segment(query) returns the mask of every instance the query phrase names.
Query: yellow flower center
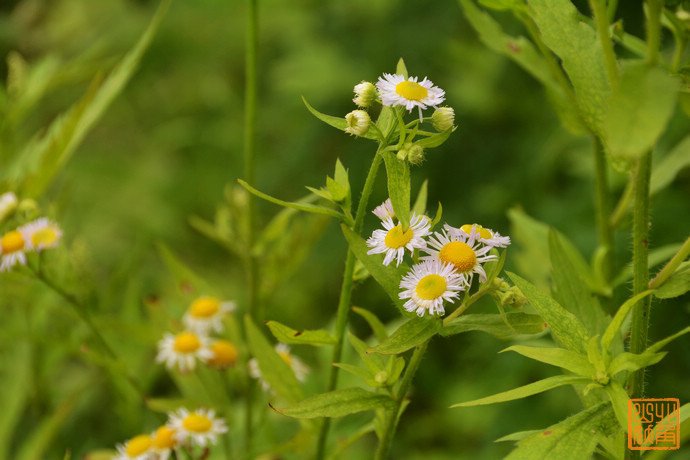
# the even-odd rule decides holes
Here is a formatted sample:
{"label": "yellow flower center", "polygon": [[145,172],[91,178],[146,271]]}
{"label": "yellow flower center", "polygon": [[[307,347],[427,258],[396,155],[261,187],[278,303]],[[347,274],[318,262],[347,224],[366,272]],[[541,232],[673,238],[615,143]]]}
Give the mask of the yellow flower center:
{"label": "yellow flower center", "polygon": [[481,238],[485,239],[489,239],[493,237],[493,234],[488,230],[481,226],[477,224],[466,224],[461,227],[462,231],[468,234],[471,234],[473,225],[475,227],[478,234]]}
{"label": "yellow flower center", "polygon": [[151,436],[145,435],[140,435],[131,439],[126,443],[125,452],[129,457],[135,457],[143,454],[147,452],[150,448],[152,444]]}
{"label": "yellow flower center", "polygon": [[439,259],[443,262],[453,264],[459,272],[464,272],[470,271],[475,267],[477,259],[474,251],[470,246],[463,242],[459,241],[452,241],[443,246],[443,247],[439,253]]}
{"label": "yellow flower center", "polygon": [[58,235],[53,228],[47,227],[37,231],[31,235],[31,239],[32,243],[35,247],[46,247],[53,246],[58,240]]}
{"label": "yellow flower center", "polygon": [[234,365],[237,361],[238,355],[237,349],[231,342],[223,340],[217,340],[210,346],[213,353],[213,357],[207,363],[213,367],[222,368]]}
{"label": "yellow flower center", "polygon": [[182,425],[185,430],[196,433],[202,433],[210,431],[212,427],[212,421],[208,418],[206,416],[195,413],[192,413],[183,419]]}
{"label": "yellow flower center", "polygon": [[430,274],[423,277],[418,283],[416,287],[416,293],[418,297],[424,300],[432,300],[441,296],[446,291],[447,285],[446,279],[444,277],[437,274]]}
{"label": "yellow flower center", "polygon": [[279,351],[278,353],[281,358],[284,362],[290,366],[292,365],[292,357],[289,352],[283,351]]}
{"label": "yellow flower center", "polygon": [[194,333],[188,332],[184,332],[179,334],[175,338],[173,347],[176,352],[181,353],[193,353],[201,347],[201,343],[198,337]]}
{"label": "yellow flower center", "polygon": [[25,244],[23,236],[20,232],[15,230],[16,231],[11,231],[2,236],[0,240],[0,247],[5,254],[20,251],[23,249]]}
{"label": "yellow flower center", "polygon": [[174,437],[175,431],[171,428],[167,426],[162,426],[156,430],[152,442],[153,447],[158,449],[162,449],[171,448],[175,447],[177,443]]}
{"label": "yellow flower center", "polygon": [[190,307],[190,314],[195,317],[208,318],[213,316],[219,311],[220,307],[220,301],[213,297],[200,297],[193,302]]}
{"label": "yellow flower center", "polygon": [[428,89],[415,82],[407,80],[397,84],[395,90],[397,94],[406,99],[416,101],[420,101],[424,99],[428,96]]}
{"label": "yellow flower center", "polygon": [[413,232],[411,228],[409,228],[403,232],[402,227],[399,223],[398,225],[388,231],[384,240],[386,246],[393,249],[397,249],[405,246],[413,237]]}

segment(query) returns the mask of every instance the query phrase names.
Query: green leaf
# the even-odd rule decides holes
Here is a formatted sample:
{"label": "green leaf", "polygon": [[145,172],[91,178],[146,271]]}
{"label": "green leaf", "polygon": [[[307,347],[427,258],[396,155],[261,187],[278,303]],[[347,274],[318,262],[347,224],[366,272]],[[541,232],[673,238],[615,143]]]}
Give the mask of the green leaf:
{"label": "green leaf", "polygon": [[288,344],[298,344],[319,346],[326,345],[334,345],[338,341],[328,331],[322,330],[308,330],[298,331],[276,321],[268,321],[266,324],[275,338],[280,342]]}
{"label": "green leaf", "polygon": [[617,431],[617,424],[608,403],[601,403],[584,410],[560,422],[545,429],[532,432],[524,432],[529,435],[519,440],[518,447],[505,458],[508,460],[548,460],[555,459],[588,460],[592,458],[597,445],[601,439],[612,434]]}
{"label": "green leaf", "polygon": [[[317,118],[327,124],[340,130],[344,132],[347,127],[347,122],[344,117],[337,117],[321,113],[308,103],[306,99],[302,97],[303,102],[309,111]],[[380,140],[375,129],[371,129],[361,136],[362,137],[374,140]]]}
{"label": "green leaf", "polygon": [[652,293],[653,291],[649,290],[640,293],[632,297],[622,304],[607,327],[601,338],[602,350],[608,351],[617,333],[620,334],[621,328],[628,314],[635,304]]}
{"label": "green leaf", "polygon": [[594,369],[585,356],[563,348],[547,347],[533,347],[518,345],[513,345],[502,350],[500,352],[513,351],[529,358],[548,364],[562,368],[580,376],[586,377],[590,377],[594,374]]}
{"label": "green leaf", "polygon": [[32,460],[46,458],[49,450],[63,425],[65,421],[73,412],[77,402],[78,398],[74,396],[61,403],[51,415],[41,417],[41,421],[34,427],[30,436],[26,437],[19,452],[12,457],[17,460]]}
{"label": "green leaf", "polygon": [[638,370],[655,364],[661,361],[667,353],[666,352],[658,353],[646,351],[640,354],[636,354],[627,352],[623,352],[615,356],[608,368],[608,374],[612,377],[623,371],[633,372]]}
{"label": "green leaf", "polygon": [[493,395],[488,397],[466,402],[454,404],[450,408],[461,407],[467,407],[492,404],[520,399],[550,390],[561,386],[583,384],[591,383],[591,379],[579,376],[560,375],[551,377],[520,387]]}
{"label": "green leaf", "polygon": [[650,186],[650,194],[653,195],[672,183],[677,174],[683,169],[690,166],[690,135],[675,146],[667,155],[663,157],[659,163],[654,166],[651,177]]}
{"label": "green leaf", "polygon": [[[677,253],[683,243],[667,245],[649,251],[648,260],[648,268],[652,268],[668,260]],[[612,283],[613,286],[618,286],[631,280],[633,272],[631,262],[618,274]]]}
{"label": "green leaf", "polygon": [[684,294],[690,290],[690,262],[683,262],[676,270],[660,287],[655,290],[654,295],[658,298],[664,299],[677,297]]}
{"label": "green leaf", "polygon": [[594,281],[591,275],[592,270],[572,244],[561,234],[553,229],[549,234],[549,242],[552,280],[555,288],[554,297],[561,305],[582,321],[590,336],[598,335],[606,325],[606,317],[597,299],[592,293],[589,286],[593,285]]}
{"label": "green leaf", "polygon": [[416,199],[411,211],[418,215],[422,215],[426,214],[426,210],[428,193],[428,180],[424,180],[420,188]]}
{"label": "green leaf", "polygon": [[451,133],[455,131],[455,128],[443,132],[434,134],[430,136],[422,138],[416,141],[415,140],[415,144],[420,146],[425,149],[435,148],[443,144],[449,137]]}
{"label": "green leaf", "polygon": [[298,403],[288,407],[276,410],[280,413],[287,416],[297,418],[340,417],[354,413],[375,410],[380,408],[389,409],[393,407],[395,402],[388,396],[370,392],[360,388],[356,387],[332,391],[317,395],[303,400]]}
{"label": "green leaf", "polygon": [[175,279],[177,285],[181,287],[191,285],[197,292],[209,294],[215,292],[206,281],[183,262],[180,259],[172,250],[162,243],[157,243],[158,254],[168,269]]}
{"label": "green leaf", "polygon": [[368,370],[358,366],[345,363],[333,363],[333,366],[337,367],[351,374],[361,378],[365,381],[373,380],[374,374]]}
{"label": "green leaf", "polygon": [[31,345],[23,340],[13,344],[11,353],[7,349],[2,355],[2,374],[0,374],[4,381],[3,390],[0,394],[0,406],[2,410],[0,414],[0,459],[8,459],[13,437],[13,433],[21,418],[30,392],[30,386],[26,383],[31,381]]}
{"label": "green leaf", "polygon": [[593,28],[582,21],[577,8],[568,0],[529,0],[528,4],[531,9],[531,16],[539,29],[543,41],[559,58],[573,86],[579,111],[584,122],[592,131],[600,133],[605,114],[605,108],[610,92],[601,45]]}
{"label": "green leaf", "polygon": [[496,337],[502,340],[510,340],[521,335],[530,335],[542,333],[545,328],[544,320],[540,316],[516,312],[504,315],[496,314],[472,314],[462,315],[454,319],[439,331],[442,336],[447,336],[472,331],[479,331],[487,333]]}
{"label": "green leaf", "polygon": [[532,282],[543,288],[548,288],[550,277],[550,262],[548,240],[549,226],[532,218],[516,207],[508,210],[508,216],[511,222],[511,239],[517,247],[517,251],[512,252],[511,258],[521,272]]}
{"label": "green leaf", "polygon": [[586,354],[586,345],[589,337],[585,328],[579,320],[573,314],[566,310],[552,298],[527,281],[515,274],[509,272],[508,274],[512,281],[523,293],[528,299],[533,307],[538,313],[547,323],[551,329],[552,334],[557,343],[570,350],[582,354]]}
{"label": "green leaf", "polygon": [[382,263],[382,255],[367,255],[368,248],[365,241],[348,227],[341,224],[342,231],[349,245],[350,249],[356,257],[365,267],[376,281],[385,291],[397,306],[403,311],[402,302],[399,296],[400,289],[399,284],[403,276],[409,269],[406,265],[402,264],[398,267],[394,267],[393,264],[385,267]]}
{"label": "green leaf", "polygon": [[413,318],[404,323],[385,340],[377,346],[369,350],[376,353],[393,355],[402,353],[427,341],[440,331],[442,323],[438,318]]}
{"label": "green leaf", "polygon": [[371,328],[379,342],[382,342],[388,338],[388,334],[386,328],[383,323],[379,320],[377,316],[368,310],[359,307],[353,306],[353,311],[365,319]]}
{"label": "green leaf", "polygon": [[521,431],[512,433],[495,440],[494,442],[515,442],[520,441],[524,439],[537,433],[541,433],[543,430],[527,430],[525,431]]}
{"label": "green leaf", "polygon": [[372,376],[379,372],[385,370],[387,363],[387,357],[373,353],[369,353],[370,347],[363,341],[351,333],[348,333],[348,340],[360,357],[360,358],[367,367],[371,373]]}
{"label": "green leaf", "polygon": [[611,380],[609,384],[604,387],[604,389],[611,401],[614,413],[622,430],[627,430],[628,422],[628,411],[629,397],[623,386],[615,380]]}
{"label": "green leaf", "polygon": [[295,402],[303,399],[302,392],[298,381],[292,369],[277,353],[274,348],[257,327],[248,315],[245,318],[245,328],[249,345],[252,355],[256,358],[263,378],[277,394],[289,402]]}
{"label": "green leaf", "polygon": [[24,195],[34,197],[40,196],[61,168],[68,160],[87,134],[104,113],[114,99],[120,93],[136,70],[142,57],[149,46],[170,3],[170,0],[162,1],[149,25],[137,43],[122,59],[106,79],[101,82],[98,76],[84,97],[72,108],[54,122],[43,136],[34,139],[20,155],[18,159],[31,158],[37,160],[39,164],[38,169],[28,176],[22,188]]}
{"label": "green leaf", "polygon": [[605,123],[608,151],[613,158],[629,160],[634,160],[652,148],[664,130],[674,110],[679,83],[660,68],[650,66],[643,62],[636,62],[624,67],[619,87],[612,95]]}
{"label": "green leaf", "polygon": [[690,327],[686,327],[678,332],[659,341],[649,346],[645,351],[648,352],[656,352],[660,350],[664,347],[669,343],[681,336],[686,334],[690,332]]}
{"label": "green leaf", "polygon": [[408,229],[410,222],[410,177],[409,164],[405,161],[401,161],[392,152],[381,152],[386,166],[388,190],[389,196],[396,216],[404,229]]}
{"label": "green leaf", "polygon": [[242,179],[237,179],[237,182],[244,188],[251,193],[265,200],[281,206],[298,210],[305,212],[330,216],[343,221],[344,217],[340,212],[333,209],[301,202],[288,202],[268,195],[254,188]]}
{"label": "green leaf", "polygon": [[406,78],[408,78],[408,71],[404,62],[403,58],[400,58],[397,63],[396,68],[396,74],[402,75]]}

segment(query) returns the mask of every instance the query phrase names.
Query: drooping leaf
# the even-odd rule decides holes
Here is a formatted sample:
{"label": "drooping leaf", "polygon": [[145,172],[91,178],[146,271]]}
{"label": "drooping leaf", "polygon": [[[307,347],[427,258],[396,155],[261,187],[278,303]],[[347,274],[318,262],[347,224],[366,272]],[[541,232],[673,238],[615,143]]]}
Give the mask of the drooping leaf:
{"label": "drooping leaf", "polygon": [[410,178],[409,163],[398,159],[392,152],[382,152],[383,158],[386,166],[388,190],[389,196],[396,216],[402,225],[404,229],[407,229],[410,223]]}
{"label": "drooping leaf", "polygon": [[297,418],[340,417],[350,414],[360,412],[374,410],[381,408],[388,409],[394,406],[395,402],[388,396],[370,392],[358,387],[337,390],[310,397],[288,407],[275,410],[284,415]]}
{"label": "drooping leaf", "polygon": [[400,354],[425,342],[438,333],[442,326],[442,322],[438,319],[434,318],[413,318],[404,323],[385,340],[377,346],[371,349],[372,352],[383,354]]}
{"label": "drooping leaf", "polygon": [[328,331],[322,330],[305,330],[299,331],[291,328],[276,321],[268,321],[266,324],[276,339],[280,342],[288,344],[300,344],[317,346],[330,345],[334,345],[337,340]]}
{"label": "drooping leaf", "polygon": [[541,362],[559,367],[581,376],[590,377],[594,374],[594,370],[592,366],[585,356],[566,349],[553,347],[534,347],[518,345],[514,345],[501,350],[501,352],[509,351],[513,351],[527,357]]}
{"label": "drooping leaf", "polygon": [[667,155],[663,157],[659,163],[654,166],[651,177],[650,184],[650,194],[653,195],[663,189],[670,184],[681,170],[690,166],[690,135],[675,146]]}
{"label": "drooping leaf", "polygon": [[530,335],[542,333],[545,328],[544,320],[538,315],[527,314],[518,312],[516,313],[510,312],[505,315],[495,314],[472,314],[462,315],[454,319],[442,328],[439,334],[446,336],[472,331],[479,331],[487,333],[496,337],[502,340],[510,340],[521,335]]}
{"label": "drooping leaf", "polygon": [[560,375],[551,377],[523,386],[480,399],[456,404],[450,406],[451,408],[460,407],[467,407],[492,404],[520,399],[550,390],[561,386],[568,385],[586,384],[591,382],[592,379],[578,376]]}
{"label": "drooping leaf", "polygon": [[584,355],[586,351],[586,345],[589,337],[585,328],[579,320],[573,314],[566,310],[552,298],[527,281],[515,274],[509,272],[508,274],[512,281],[523,293],[528,299],[530,303],[544,320],[546,321],[551,329],[552,334],[557,343],[570,350]]}
{"label": "drooping leaf", "polygon": [[690,290],[690,262],[683,262],[676,270],[660,287],[655,290],[654,295],[658,298],[664,299],[677,297],[684,294]]}
{"label": "drooping leaf", "polygon": [[[303,102],[309,111],[317,118],[327,124],[340,130],[344,132],[347,127],[347,122],[344,117],[337,117],[325,114],[320,112],[310,105],[304,97],[302,97]],[[362,137],[374,140],[379,140],[375,130],[371,129],[361,136]]]}

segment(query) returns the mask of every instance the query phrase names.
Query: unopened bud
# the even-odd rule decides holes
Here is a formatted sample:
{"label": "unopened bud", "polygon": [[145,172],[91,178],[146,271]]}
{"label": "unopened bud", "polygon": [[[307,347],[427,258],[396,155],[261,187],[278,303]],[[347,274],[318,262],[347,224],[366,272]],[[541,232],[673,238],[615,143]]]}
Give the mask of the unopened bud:
{"label": "unopened bud", "polygon": [[450,107],[438,107],[434,112],[431,118],[432,124],[436,130],[440,132],[444,132],[449,130],[453,128],[454,124],[454,109]]}
{"label": "unopened bud", "polygon": [[7,217],[14,212],[15,209],[17,208],[18,202],[17,196],[12,192],[8,192],[0,195],[0,221],[4,220]]}
{"label": "unopened bud", "polygon": [[418,165],[422,163],[424,159],[424,150],[420,145],[414,144],[408,149],[407,159],[410,163],[414,165]]}
{"label": "unopened bud", "polygon": [[377,96],[376,87],[371,82],[363,81],[361,83],[357,84],[354,88],[355,97],[353,101],[358,107],[367,108],[376,100]]}
{"label": "unopened bud", "polygon": [[367,133],[371,123],[371,120],[368,113],[362,110],[354,110],[346,115],[345,118],[347,126],[345,129],[345,132],[356,136],[362,136]]}

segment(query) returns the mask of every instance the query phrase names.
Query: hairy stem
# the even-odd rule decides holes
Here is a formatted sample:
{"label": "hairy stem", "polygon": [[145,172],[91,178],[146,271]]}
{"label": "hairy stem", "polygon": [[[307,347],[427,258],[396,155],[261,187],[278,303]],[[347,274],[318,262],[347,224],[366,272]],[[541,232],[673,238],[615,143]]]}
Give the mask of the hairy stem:
{"label": "hairy stem", "polygon": [[[341,360],[345,332],[348,321],[348,314],[350,309],[355,261],[354,253],[348,249],[336,317],[336,339],[331,362],[335,363]],[[354,224],[352,228],[355,233],[360,233],[369,199],[372,192],[376,177],[383,158],[380,152],[384,146],[381,145],[375,155],[367,176],[357,208]],[[323,459],[331,420],[327,417],[322,423],[318,439],[316,459]],[[337,386],[339,367],[332,366],[327,391],[334,391]]]}
{"label": "hairy stem", "polygon": [[393,395],[395,402],[393,409],[387,414],[385,430],[379,442],[375,457],[376,460],[384,460],[388,455],[397,427],[400,416],[400,410],[403,402],[408,392],[412,382],[428,344],[428,340],[415,349],[401,381],[400,385]]}
{"label": "hairy stem", "polygon": [[663,7],[663,0],[646,0],[647,10],[646,25],[647,47],[647,62],[651,65],[655,65],[658,60],[660,43],[661,41],[661,15]]}

